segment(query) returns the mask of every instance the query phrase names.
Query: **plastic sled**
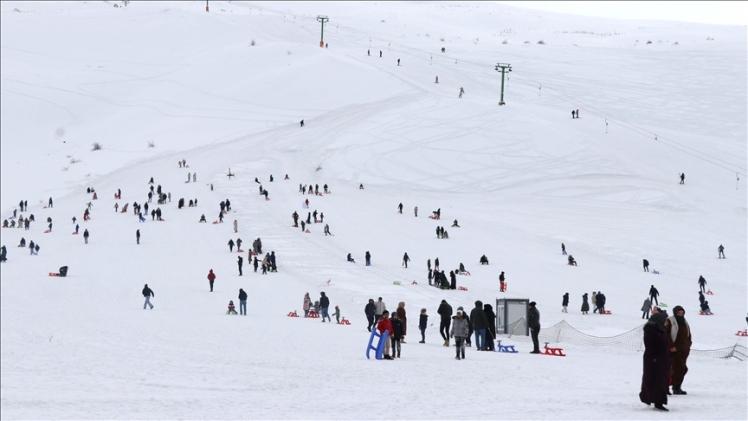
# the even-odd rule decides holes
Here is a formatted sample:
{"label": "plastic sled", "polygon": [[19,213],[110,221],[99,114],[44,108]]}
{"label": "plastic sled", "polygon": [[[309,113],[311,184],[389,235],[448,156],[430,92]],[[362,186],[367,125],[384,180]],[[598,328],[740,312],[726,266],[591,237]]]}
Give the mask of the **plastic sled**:
{"label": "plastic sled", "polygon": [[468,291],[468,289],[467,288],[463,286],[459,286],[457,289],[457,290],[464,291]]}
{"label": "plastic sled", "polygon": [[313,310],[309,310],[307,317],[310,318],[320,318],[319,313]]}
{"label": "plastic sled", "polygon": [[290,317],[299,317],[299,316],[295,310],[293,311],[288,313],[287,316]]}
{"label": "plastic sled", "polygon": [[49,233],[52,231],[48,229],[48,230],[43,231],[43,233],[46,233],[44,234]]}
{"label": "plastic sled", "polygon": [[345,325],[350,325],[350,321],[344,317],[343,317],[340,322],[340,324]]}
{"label": "plastic sled", "polygon": [[704,311],[699,311],[699,315],[703,315],[708,316],[714,315],[714,313],[709,314],[702,312]]}
{"label": "plastic sled", "polygon": [[557,347],[548,347],[548,343],[546,341],[544,349],[544,353],[545,355],[558,356],[566,356],[566,355],[563,350],[563,348]]}
{"label": "plastic sled", "polygon": [[496,352],[509,353],[517,353],[519,352],[515,349],[515,345],[512,344],[504,345],[501,344],[501,340],[498,340],[497,343]]}
{"label": "plastic sled", "polygon": [[738,331],[736,332],[736,336],[748,336],[748,330],[741,330],[743,331]]}
{"label": "plastic sled", "polygon": [[613,313],[609,310],[605,310],[601,313],[606,315],[610,315]]}
{"label": "plastic sled", "polygon": [[714,294],[711,290],[707,290],[705,294],[708,295],[714,295]]}
{"label": "plastic sled", "polygon": [[[384,355],[384,348],[385,344],[389,339],[389,335],[387,331],[381,334],[378,333],[376,329],[373,329],[370,336],[367,347],[366,352],[366,358],[370,360],[370,353],[373,349],[375,352],[375,359],[379,360],[383,359]],[[375,338],[379,338],[376,346],[373,345]]]}

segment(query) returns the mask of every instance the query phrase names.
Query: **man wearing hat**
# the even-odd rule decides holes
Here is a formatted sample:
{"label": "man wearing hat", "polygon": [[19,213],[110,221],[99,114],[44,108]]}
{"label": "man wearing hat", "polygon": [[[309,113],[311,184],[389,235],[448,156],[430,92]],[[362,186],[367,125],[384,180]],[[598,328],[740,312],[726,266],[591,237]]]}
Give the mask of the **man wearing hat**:
{"label": "man wearing hat", "polygon": [[668,334],[668,345],[671,357],[671,379],[674,395],[687,395],[681,388],[684,377],[688,370],[686,362],[689,355],[692,342],[690,327],[684,317],[685,311],[682,306],[678,305],[673,308],[673,316],[669,317],[665,323],[666,331]]}
{"label": "man wearing hat", "polygon": [[536,354],[540,354],[539,347],[539,343],[538,336],[540,328],[540,324],[539,320],[540,316],[538,311],[536,307],[536,302],[532,301],[529,303],[529,307],[527,311],[527,320],[529,329],[531,334],[534,347],[533,351],[530,353]]}

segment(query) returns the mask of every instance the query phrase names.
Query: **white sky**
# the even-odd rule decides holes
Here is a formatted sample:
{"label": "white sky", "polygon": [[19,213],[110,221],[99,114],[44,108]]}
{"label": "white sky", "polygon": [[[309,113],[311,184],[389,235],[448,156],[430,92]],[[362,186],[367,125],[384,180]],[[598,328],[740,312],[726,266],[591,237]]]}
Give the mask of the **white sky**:
{"label": "white sky", "polygon": [[504,4],[532,9],[580,15],[611,18],[657,20],[663,20],[748,26],[748,2],[742,1],[498,1]]}

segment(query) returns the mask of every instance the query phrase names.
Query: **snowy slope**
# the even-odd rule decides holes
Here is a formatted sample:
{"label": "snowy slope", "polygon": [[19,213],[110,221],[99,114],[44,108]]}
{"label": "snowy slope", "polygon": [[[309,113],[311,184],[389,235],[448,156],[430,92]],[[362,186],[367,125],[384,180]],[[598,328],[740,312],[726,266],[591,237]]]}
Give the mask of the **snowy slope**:
{"label": "snowy slope", "polygon": [[[746,325],[746,27],[616,21],[548,14],[484,3],[258,3],[212,2],[209,14],[202,3],[133,3],[118,9],[110,2],[54,3],[0,3],[1,42],[0,207],[5,219],[24,198],[37,219],[30,231],[2,229],[2,243],[9,248],[9,261],[1,266],[1,406],[2,418],[560,418],[649,419],[655,415],[638,400],[641,352],[564,342],[566,359],[529,355],[527,341],[519,337],[520,355],[468,352],[468,360],[458,362],[440,342],[436,309],[442,298],[469,309],[476,299],[495,303],[498,271],[506,271],[510,296],[537,300],[544,328],[562,320],[590,334],[610,337],[641,325],[639,309],[651,283],[657,286],[665,303],[686,307],[697,350],[747,344],[733,333]],[[670,409],[678,419],[746,419],[746,363],[693,354],[684,386],[690,395],[671,400]],[[366,361],[365,302],[380,295],[391,309],[406,301],[409,333],[401,361]],[[236,253],[228,253],[226,241],[240,236],[246,249],[257,236],[278,255],[279,273],[237,276]],[[145,201],[150,176],[172,195],[161,224],[114,212],[113,192],[123,189],[121,204]],[[300,306],[307,290],[316,299],[323,290],[353,324],[339,327],[284,316]],[[439,257],[447,272],[463,261],[472,275],[457,278],[469,291],[440,291],[426,285],[426,259]],[[319,223],[304,234],[291,227],[291,214],[308,197],[335,235],[326,238]],[[92,212],[90,245],[71,235],[70,217],[82,219],[90,185],[100,193]],[[582,293],[604,290],[612,316],[579,315]],[[710,282],[713,317],[698,317],[697,280],[701,273]],[[242,287],[249,293],[249,317],[226,317],[223,311]],[[504,107],[498,107],[497,61],[512,63]],[[439,207],[451,239],[437,241],[428,213]],[[417,344],[417,316],[421,307],[431,315],[426,344]],[[202,213],[212,222],[227,197],[234,208],[224,224],[197,224]],[[140,290],[146,281],[154,290],[156,310],[142,312]],[[329,184],[331,195],[301,196],[298,184]],[[317,14],[328,14],[327,49],[319,49]],[[22,236],[41,243],[38,257],[15,247]],[[559,250],[562,240],[581,265],[569,268]],[[179,160],[186,159],[199,182],[187,184]],[[200,199],[198,208],[176,209],[179,197]],[[46,276],[63,264],[71,266],[67,279]],[[571,293],[570,314],[559,312],[562,293]],[[205,276],[211,267],[219,275],[211,295]],[[270,202],[257,195],[256,176],[270,192]],[[641,272],[641,258],[647,258],[660,275]],[[718,244],[725,244],[728,260],[715,259]],[[413,260],[407,271],[399,265],[405,251]],[[46,217],[54,218],[54,232],[44,235]],[[365,250],[373,254],[373,267],[362,266]],[[483,268],[476,261],[485,252],[492,264]],[[41,208],[50,195],[55,199],[54,209]],[[571,108],[580,108],[580,120],[569,119]],[[232,233],[231,220],[238,219],[239,234]],[[350,251],[358,263],[344,262]],[[385,398],[396,408],[381,408]],[[136,246],[135,229],[144,235]]]}

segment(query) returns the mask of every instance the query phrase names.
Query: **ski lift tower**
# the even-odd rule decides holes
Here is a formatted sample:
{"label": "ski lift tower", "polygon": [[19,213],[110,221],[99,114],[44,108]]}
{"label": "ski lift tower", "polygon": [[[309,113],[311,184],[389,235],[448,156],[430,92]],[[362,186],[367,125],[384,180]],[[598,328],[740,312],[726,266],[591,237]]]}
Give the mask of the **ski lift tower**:
{"label": "ski lift tower", "polygon": [[321,32],[320,47],[324,49],[324,27],[325,23],[329,21],[329,17],[328,17],[324,15],[318,15],[316,19],[318,21],[321,23]]}
{"label": "ski lift tower", "polygon": [[498,105],[505,105],[504,98],[504,90],[505,78],[505,74],[512,71],[511,65],[507,63],[498,63],[495,67],[495,71],[500,71],[502,76],[501,83],[500,100]]}

